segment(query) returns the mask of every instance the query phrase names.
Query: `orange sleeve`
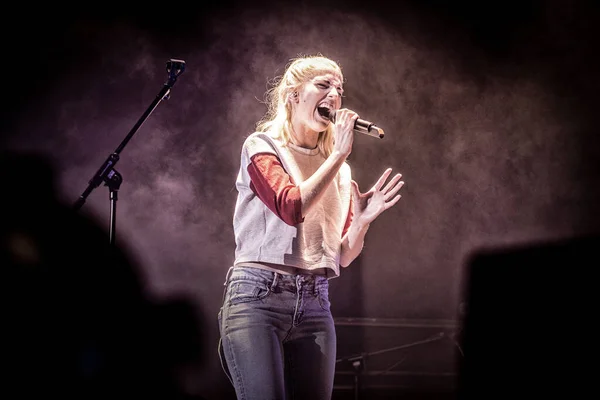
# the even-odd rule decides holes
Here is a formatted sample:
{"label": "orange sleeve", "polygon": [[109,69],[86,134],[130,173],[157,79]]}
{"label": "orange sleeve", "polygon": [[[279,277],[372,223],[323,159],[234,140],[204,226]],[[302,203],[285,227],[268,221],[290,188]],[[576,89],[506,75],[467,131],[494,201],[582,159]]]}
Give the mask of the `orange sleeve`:
{"label": "orange sleeve", "polygon": [[250,187],[253,191],[265,204],[268,208],[287,224],[293,226],[303,222],[301,197],[299,189],[292,181],[290,177],[283,167],[276,155],[268,153],[260,153],[253,156],[250,163],[247,168],[251,180]]}

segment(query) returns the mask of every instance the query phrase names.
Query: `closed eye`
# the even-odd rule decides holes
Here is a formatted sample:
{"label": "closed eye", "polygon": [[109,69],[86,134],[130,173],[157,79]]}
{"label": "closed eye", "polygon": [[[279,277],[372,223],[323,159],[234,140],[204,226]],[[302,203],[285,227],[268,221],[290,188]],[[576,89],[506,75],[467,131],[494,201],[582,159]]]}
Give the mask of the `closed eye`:
{"label": "closed eye", "polygon": [[[331,85],[330,84],[322,83],[316,83],[316,86],[320,88],[325,90],[329,89]],[[344,97],[344,92],[342,88],[340,87],[335,88],[340,96],[340,97]]]}

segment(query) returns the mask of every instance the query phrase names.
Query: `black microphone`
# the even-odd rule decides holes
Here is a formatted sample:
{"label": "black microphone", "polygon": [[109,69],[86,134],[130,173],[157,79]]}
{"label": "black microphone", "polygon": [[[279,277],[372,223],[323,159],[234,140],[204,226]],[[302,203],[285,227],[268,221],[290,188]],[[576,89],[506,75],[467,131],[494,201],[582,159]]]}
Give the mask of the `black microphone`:
{"label": "black microphone", "polygon": [[177,76],[184,72],[185,70],[186,64],[184,60],[176,59],[171,59],[166,63],[166,68],[167,72],[171,74],[172,73],[177,75]]}
{"label": "black microphone", "polygon": [[[354,130],[357,132],[365,134],[371,136],[380,138],[384,138],[384,131],[373,123],[362,119],[358,119],[355,121]],[[335,122],[336,112],[325,107],[318,107],[318,111],[321,116],[328,119],[332,122]]]}

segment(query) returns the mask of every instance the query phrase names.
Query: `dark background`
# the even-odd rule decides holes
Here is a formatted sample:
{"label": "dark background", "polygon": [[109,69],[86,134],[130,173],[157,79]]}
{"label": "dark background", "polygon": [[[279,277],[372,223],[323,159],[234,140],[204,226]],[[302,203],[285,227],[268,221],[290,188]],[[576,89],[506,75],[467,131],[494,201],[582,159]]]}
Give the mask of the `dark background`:
{"label": "dark background", "polygon": [[[117,242],[137,267],[137,279],[151,304],[172,304],[173,299],[184,299],[181,313],[201,327],[201,349],[191,347],[184,367],[177,370],[177,383],[187,395],[212,399],[231,398],[232,392],[215,355],[218,336],[216,321],[226,272],[233,260],[232,220],[240,146],[265,111],[262,99],[270,81],[283,72],[291,57],[319,52],[339,62],[346,77],[344,104],[386,130],[384,140],[358,135],[349,162],[361,190],[367,190],[387,166],[405,175],[401,202],[371,225],[362,255],[331,284],[333,311],[339,322],[339,356],[393,349],[369,358],[368,368],[391,382],[375,383],[423,391],[439,386],[448,391],[455,372],[454,359],[462,354],[454,338],[465,309],[463,291],[469,257],[483,249],[506,249],[591,234],[598,231],[600,196],[597,129],[598,7],[592,1],[405,1],[391,6],[382,1],[330,1],[283,2],[117,3],[29,6],[17,3],[2,25],[2,71],[4,91],[1,124],[2,149],[43,154],[55,172],[55,194],[64,205],[75,201],[103,161],[119,145],[158,94],[167,77],[165,62],[173,57],[187,63],[168,100],[162,101],[125,147],[116,169],[124,176],[117,207]],[[101,186],[91,193],[81,212],[106,230],[109,219],[108,188]],[[3,195],[18,198],[39,179],[16,168],[9,174],[23,186],[4,185]],[[441,335],[443,339],[398,350],[394,348]],[[338,376],[339,392],[349,393],[353,383]],[[351,365],[345,360],[338,370],[351,372]],[[82,254],[80,268],[86,269],[88,256]],[[57,232],[68,225],[52,220]],[[67,252],[79,249],[64,243]]]}

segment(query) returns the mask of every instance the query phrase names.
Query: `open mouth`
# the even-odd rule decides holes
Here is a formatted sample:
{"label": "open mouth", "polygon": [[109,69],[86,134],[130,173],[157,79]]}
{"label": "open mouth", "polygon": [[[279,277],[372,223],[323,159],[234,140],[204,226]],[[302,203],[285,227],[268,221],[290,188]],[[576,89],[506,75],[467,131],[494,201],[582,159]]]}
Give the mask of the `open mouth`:
{"label": "open mouth", "polygon": [[324,105],[322,105],[317,108],[317,111],[320,117],[328,122],[333,120],[335,116],[335,112],[329,107]]}

